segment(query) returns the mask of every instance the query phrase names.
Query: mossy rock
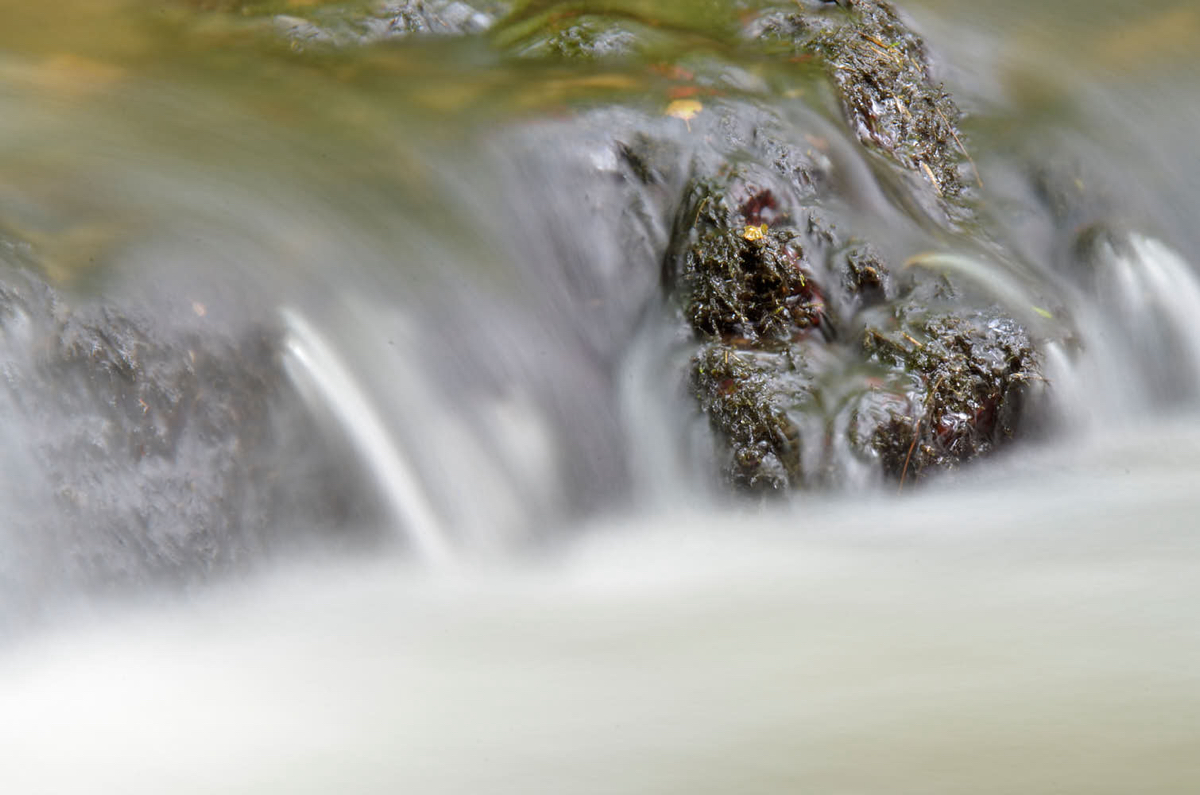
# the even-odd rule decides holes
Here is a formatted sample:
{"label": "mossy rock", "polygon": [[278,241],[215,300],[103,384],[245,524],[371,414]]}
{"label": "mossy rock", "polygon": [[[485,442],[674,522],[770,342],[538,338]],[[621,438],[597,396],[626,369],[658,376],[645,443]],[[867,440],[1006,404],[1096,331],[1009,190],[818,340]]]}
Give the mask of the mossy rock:
{"label": "mossy rock", "polygon": [[[1029,386],[1042,380],[1038,355],[1025,329],[998,306],[978,303],[941,274],[907,271],[905,288],[898,290],[888,264],[876,248],[863,240],[842,241],[829,227],[793,223],[795,196],[777,195],[761,170],[739,163],[715,177],[695,177],[687,187],[664,271],[699,347],[691,362],[689,384],[718,441],[720,467],[732,487],[756,493],[779,493],[818,486],[836,486],[836,468],[821,460],[828,450],[846,448],[877,468],[879,477],[901,482],[920,480],[991,452],[1017,434]],[[848,422],[836,427],[832,417],[849,405]],[[808,251],[824,251],[824,257],[807,257]]]}
{"label": "mossy rock", "polygon": [[958,125],[962,112],[933,75],[927,49],[922,39],[904,25],[893,6],[880,0],[841,0],[837,3],[801,4],[797,9],[769,11],[755,20],[747,33],[761,43],[790,51],[793,58],[822,64],[836,93],[847,125],[861,143],[917,179],[931,186],[948,215],[959,220],[969,215],[965,205],[970,183],[963,178],[964,166],[970,164]]}
{"label": "mossy rock", "polygon": [[787,346],[777,346],[772,350],[710,341],[702,345],[692,361],[691,387],[698,399],[701,408],[722,440],[721,467],[734,487],[753,492],[772,492],[800,486],[803,482],[799,431],[789,417],[790,412],[809,395],[811,381],[797,349]]}
{"label": "mossy rock", "polygon": [[897,325],[890,332],[868,327],[861,340],[864,355],[909,380],[904,402],[893,401],[872,432],[853,441],[876,452],[887,475],[899,480],[920,479],[927,470],[946,469],[988,453],[1015,435],[1028,386],[1042,379],[1037,354],[1025,330],[997,308],[928,312],[920,295],[909,295],[897,305]]}

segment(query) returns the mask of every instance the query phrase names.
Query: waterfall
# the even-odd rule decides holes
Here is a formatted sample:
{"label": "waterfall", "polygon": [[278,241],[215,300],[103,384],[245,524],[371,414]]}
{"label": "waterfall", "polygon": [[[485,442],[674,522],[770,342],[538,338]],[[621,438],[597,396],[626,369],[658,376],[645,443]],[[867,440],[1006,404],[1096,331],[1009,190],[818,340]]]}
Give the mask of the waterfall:
{"label": "waterfall", "polygon": [[309,401],[332,414],[361,457],[364,467],[374,478],[395,525],[402,529],[416,554],[433,565],[446,566],[454,559],[452,548],[415,471],[392,436],[371,399],[330,344],[297,311],[284,307],[280,311],[287,334],[283,345],[287,370],[300,388],[311,396]]}

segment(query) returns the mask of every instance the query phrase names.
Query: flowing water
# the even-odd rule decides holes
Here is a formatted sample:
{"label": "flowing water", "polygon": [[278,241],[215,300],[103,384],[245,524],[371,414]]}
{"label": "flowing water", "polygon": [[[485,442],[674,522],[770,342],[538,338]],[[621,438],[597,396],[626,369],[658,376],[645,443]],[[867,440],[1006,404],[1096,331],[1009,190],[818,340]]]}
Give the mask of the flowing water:
{"label": "flowing water", "polygon": [[[583,64],[532,57],[538,37],[503,22],[494,35],[358,42],[364,28],[304,28],[316,3],[103,2],[0,6],[0,253],[4,263],[0,487],[0,781],[5,792],[1185,793],[1200,787],[1200,634],[1195,625],[1200,557],[1200,223],[1199,7],[1190,2],[1005,3],[915,0],[904,7],[961,106],[992,239],[987,245],[935,230],[895,198],[840,123],[812,99],[812,78],[730,47],[738,9],[711,2],[614,3],[653,44],[651,55]],[[830,166],[847,198],[841,217],[871,232],[891,259],[951,270],[1027,323],[1043,343],[1048,397],[1029,433],[997,457],[900,493],[844,464],[841,487],[763,506],[730,500],[709,473],[710,444],[680,384],[686,351],[657,290],[674,198],[624,178],[612,131],[650,130],[685,149],[714,113],[666,114],[675,86],[667,62],[773,112],[784,129],[829,140]],[[235,395],[272,384],[271,400],[208,404],[201,389],[186,430],[175,428],[170,395],[109,393],[95,372],[172,364],[144,357],[155,341],[189,358],[188,378]],[[1032,172],[1076,198],[1056,218]],[[461,26],[487,28],[504,9],[481,5]],[[117,317],[141,334],[92,343]],[[141,415],[130,445],[113,429]]]}

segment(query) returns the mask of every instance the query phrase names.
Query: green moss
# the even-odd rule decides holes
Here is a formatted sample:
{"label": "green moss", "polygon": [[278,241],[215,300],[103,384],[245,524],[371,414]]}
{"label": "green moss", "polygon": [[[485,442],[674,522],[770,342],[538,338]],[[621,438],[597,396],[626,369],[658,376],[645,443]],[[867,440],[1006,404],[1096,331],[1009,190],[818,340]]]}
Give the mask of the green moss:
{"label": "green moss", "polygon": [[967,153],[957,126],[962,114],[948,94],[933,80],[926,48],[922,39],[903,25],[890,4],[878,0],[842,0],[837,4],[765,14],[752,29],[752,35],[769,47],[790,49],[794,57],[823,62],[849,127],[862,144],[929,184],[955,217],[962,215],[962,200],[969,189],[961,174]]}
{"label": "green moss", "polygon": [[695,330],[705,335],[735,337],[751,341],[763,339],[788,340],[826,322],[824,299],[812,277],[799,231],[789,227],[770,228],[764,217],[779,219],[773,212],[777,201],[769,189],[755,186],[735,175],[722,184],[714,180],[696,180],[690,192],[695,221],[689,236],[692,241],[683,258],[680,279],[686,315]]}
{"label": "green moss", "polygon": [[808,396],[810,379],[793,349],[781,345],[770,351],[717,342],[703,344],[692,362],[692,389],[718,437],[723,451],[721,466],[730,483],[751,492],[773,492],[799,486],[802,482],[799,432],[787,413]]}
{"label": "green moss", "polygon": [[861,440],[879,455],[886,473],[898,479],[918,479],[929,467],[945,469],[987,453],[1014,435],[1027,386],[1042,377],[1034,347],[1022,327],[996,309],[932,312],[922,309],[922,299],[914,297],[897,312],[897,328],[887,331],[869,327],[863,334],[862,351],[870,359],[910,379],[905,405],[891,405],[870,437]]}

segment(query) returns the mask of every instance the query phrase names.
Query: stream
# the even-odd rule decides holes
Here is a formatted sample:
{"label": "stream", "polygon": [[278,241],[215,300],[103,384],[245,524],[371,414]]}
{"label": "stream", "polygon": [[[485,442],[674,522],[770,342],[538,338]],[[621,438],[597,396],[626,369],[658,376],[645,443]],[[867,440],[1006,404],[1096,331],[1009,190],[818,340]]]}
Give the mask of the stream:
{"label": "stream", "polygon": [[[80,0],[44,6],[0,0],[0,668],[0,789],[5,792],[820,793],[1187,793],[1200,786],[1200,578],[1200,155],[1200,5],[1190,0],[1033,3],[908,0],[902,18],[925,39],[936,75],[964,112],[960,142],[978,222],[945,224],[864,150],[811,67],[738,45],[762,3],[691,0],[563,4],[366,3]],[[847,446],[827,445],[821,485],[772,500],[734,494],[716,471],[713,433],[686,387],[690,342],[660,285],[687,168],[748,115],[813,152],[836,190],[829,217],[871,239],[896,270],[941,267],[1029,328],[1044,370],[1022,433],[990,455],[919,482],[890,482]],[[555,56],[580,40],[543,34],[588,15],[617,17],[580,58]],[[813,435],[827,439],[844,414],[823,405]],[[645,179],[631,151],[646,144],[658,169]]]}

